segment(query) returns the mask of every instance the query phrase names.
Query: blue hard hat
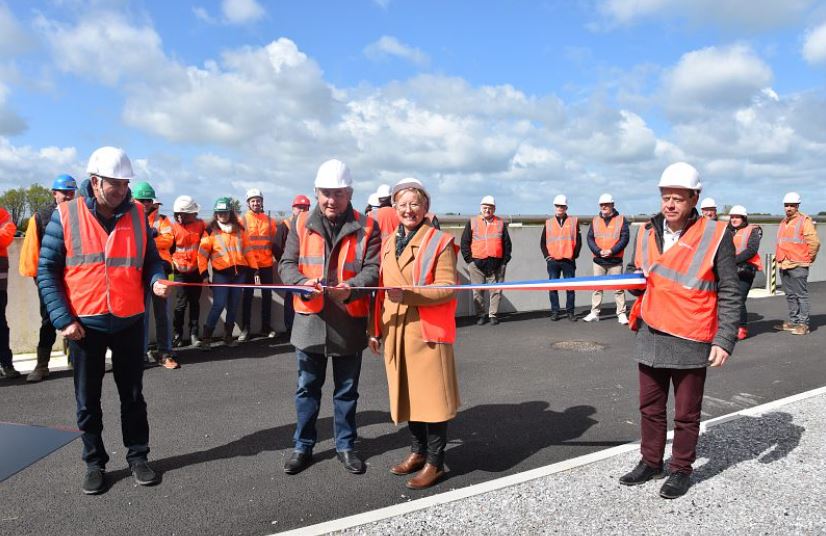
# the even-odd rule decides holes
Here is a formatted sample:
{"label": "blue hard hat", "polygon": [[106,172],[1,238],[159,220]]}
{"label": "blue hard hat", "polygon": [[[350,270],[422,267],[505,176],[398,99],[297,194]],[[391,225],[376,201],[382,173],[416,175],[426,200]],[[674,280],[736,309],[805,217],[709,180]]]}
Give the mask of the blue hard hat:
{"label": "blue hard hat", "polygon": [[76,181],[72,176],[65,174],[61,174],[54,179],[52,186],[52,190],[73,191],[77,191],[77,185]]}

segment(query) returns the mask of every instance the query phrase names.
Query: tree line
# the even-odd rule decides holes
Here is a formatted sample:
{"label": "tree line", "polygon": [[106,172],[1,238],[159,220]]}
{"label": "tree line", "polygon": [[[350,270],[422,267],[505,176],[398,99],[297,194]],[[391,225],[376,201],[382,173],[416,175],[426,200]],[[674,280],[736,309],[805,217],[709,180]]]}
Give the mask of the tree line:
{"label": "tree line", "polygon": [[25,232],[29,219],[33,213],[44,207],[51,205],[54,202],[52,193],[49,189],[39,184],[34,184],[26,188],[20,187],[15,189],[11,189],[0,194],[0,205],[8,211],[14,223],[20,231]]}

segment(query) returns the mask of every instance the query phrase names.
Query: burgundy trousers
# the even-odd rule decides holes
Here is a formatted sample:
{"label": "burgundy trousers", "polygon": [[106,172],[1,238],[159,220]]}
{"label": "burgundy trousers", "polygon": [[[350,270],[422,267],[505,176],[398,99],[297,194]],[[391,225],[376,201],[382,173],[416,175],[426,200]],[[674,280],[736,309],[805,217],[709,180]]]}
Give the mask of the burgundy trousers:
{"label": "burgundy trousers", "polygon": [[688,474],[692,473],[692,465],[696,458],[696,447],[699,435],[702,400],[706,375],[706,368],[680,369],[654,368],[639,363],[640,410],[641,416],[641,452],[643,461],[649,466],[657,468],[662,466],[667,432],[667,406],[670,384],[674,385],[675,406],[674,435],[671,460],[669,465],[670,471]]}

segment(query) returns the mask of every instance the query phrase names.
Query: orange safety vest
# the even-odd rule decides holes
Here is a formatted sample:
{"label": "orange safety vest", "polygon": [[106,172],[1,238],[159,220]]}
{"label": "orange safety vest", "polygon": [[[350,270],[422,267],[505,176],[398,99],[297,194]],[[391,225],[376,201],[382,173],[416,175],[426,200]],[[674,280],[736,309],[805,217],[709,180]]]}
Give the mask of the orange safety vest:
{"label": "orange safety vest", "polygon": [[247,211],[244,216],[244,223],[248,236],[253,254],[256,258],[259,268],[268,268],[273,266],[273,244],[275,237],[277,226],[277,220],[271,218],[266,214]]}
{"label": "orange safety vest", "polygon": [[205,230],[205,224],[202,220],[198,219],[194,222],[184,225],[177,222],[173,223],[172,227],[175,244],[175,251],[172,255],[172,263],[175,270],[179,273],[190,273],[198,271],[198,249]]}
{"label": "orange safety vest", "polygon": [[174,238],[172,226],[167,216],[159,214],[157,209],[148,215],[148,221],[151,228],[157,230],[157,235],[154,239],[160,258],[168,263],[172,262],[171,248],[174,242]]}
{"label": "orange safety vest", "polygon": [[227,233],[219,229],[202,239],[198,251],[198,259],[199,271],[203,273],[207,268],[207,263],[211,261],[213,270],[225,270],[234,267],[237,274],[237,266],[258,268],[248,242],[246,231],[239,227],[234,233]]}
{"label": "orange safety vest", "polygon": [[803,263],[811,263],[812,261],[808,245],[804,239],[803,234],[805,222],[811,220],[809,216],[799,212],[792,225],[786,217],[780,224],[777,233],[776,256],[778,262],[786,260]]}
{"label": "orange safety vest", "polygon": [[546,247],[549,255],[553,260],[573,259],[576,246],[576,239],[578,228],[578,218],[569,216],[565,220],[562,226],[560,226],[556,217],[552,217],[545,221],[546,243]]}
{"label": "orange safety vest", "polygon": [[64,286],[68,302],[73,314],[79,318],[111,314],[117,317],[128,318],[144,312],[143,265],[147,246],[146,223],[143,206],[134,202],[127,212],[118,219],[112,232],[108,234],[87,206],[84,198],[80,197],[58,205],[66,250],[64,274]]}
{"label": "orange safety vest", "polygon": [[472,233],[471,250],[471,254],[474,259],[497,258],[503,258],[504,254],[503,244],[504,220],[494,215],[493,220],[490,224],[480,215],[470,220]]}
{"label": "orange safety vest", "polygon": [[[755,226],[753,225],[748,225],[736,230],[733,239],[735,249],[735,254],[740,254],[746,249],[751,234]],[[759,253],[757,253],[746,262],[753,265],[760,272],[763,268]]]}
{"label": "orange safety vest", "polygon": [[396,232],[400,223],[396,209],[392,207],[383,207],[373,210],[370,214],[378,223],[381,234],[382,246],[392,234]]}
{"label": "orange safety vest", "polygon": [[[658,253],[655,230],[641,226],[637,240],[635,255],[635,264],[647,276],[647,288],[635,305],[632,314],[633,320],[638,315],[652,328],[684,339],[707,343],[712,342],[718,328],[717,307],[717,286],[713,269],[714,258],[726,230],[726,224],[700,217],[678,240],[666,253]],[[637,325],[635,321],[630,323],[633,329]]]}
{"label": "orange safety vest", "polygon": [[[597,215],[592,222],[592,227],[595,241],[599,250],[610,250],[619,242],[622,228],[624,224],[624,217],[620,215],[611,218],[607,225],[601,216]],[[610,258],[622,258],[625,250],[621,250],[615,255]],[[598,257],[598,253],[593,256]],[[573,255],[573,249],[570,254]]]}
{"label": "orange safety vest", "polygon": [[37,231],[36,217],[34,214],[29,220],[28,226],[20,252],[19,267],[19,272],[22,277],[36,277],[39,259],[40,242]]}
{"label": "orange safety vest", "polygon": [[[377,221],[353,209],[353,216],[362,226],[357,232],[349,234],[339,242],[337,277],[339,282],[344,282],[356,276],[363,265],[367,252],[368,242]],[[326,275],[327,264],[326,249],[326,240],[322,235],[307,228],[306,224],[310,212],[302,212],[295,220],[296,230],[299,240],[299,249],[298,270],[308,279],[323,279]],[[303,299],[299,293],[295,293],[293,297],[294,311],[305,314],[319,314],[324,308],[324,293],[307,300]],[[367,317],[369,310],[369,296],[364,296],[345,304],[345,310],[353,317]]]}

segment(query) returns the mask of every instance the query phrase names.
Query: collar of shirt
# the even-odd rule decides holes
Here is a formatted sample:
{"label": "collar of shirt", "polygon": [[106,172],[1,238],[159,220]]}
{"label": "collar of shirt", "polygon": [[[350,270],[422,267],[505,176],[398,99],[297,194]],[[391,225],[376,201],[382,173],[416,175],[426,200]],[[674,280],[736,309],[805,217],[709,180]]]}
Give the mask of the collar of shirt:
{"label": "collar of shirt", "polygon": [[664,219],[663,226],[663,252],[668,251],[679,239],[682,233],[682,229],[677,231],[672,232],[669,228],[666,221]]}

